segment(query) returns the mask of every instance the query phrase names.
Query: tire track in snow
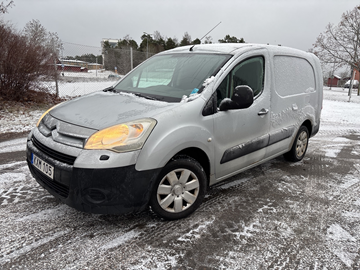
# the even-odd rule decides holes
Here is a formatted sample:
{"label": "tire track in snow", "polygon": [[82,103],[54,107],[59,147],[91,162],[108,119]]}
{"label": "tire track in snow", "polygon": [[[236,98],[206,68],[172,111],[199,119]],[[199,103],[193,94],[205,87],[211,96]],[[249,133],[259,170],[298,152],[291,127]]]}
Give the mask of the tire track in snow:
{"label": "tire track in snow", "polygon": [[43,190],[42,190],[38,187],[18,186],[20,187],[14,187],[7,190],[0,190],[0,206],[4,206],[28,201],[33,201],[37,199],[39,195],[48,196],[48,194],[44,194]]}
{"label": "tire track in snow", "polygon": [[0,166],[0,175],[7,172],[16,170],[22,167],[26,166],[26,161],[17,161],[19,162],[14,162],[1,165]]}
{"label": "tire track in snow", "polygon": [[359,241],[355,238],[347,231],[343,227],[336,223],[329,225],[327,230],[326,239],[327,245],[330,251],[335,255],[348,267],[353,267],[359,254],[357,253],[358,245]]}
{"label": "tire track in snow", "polygon": [[14,152],[25,151],[26,149],[26,143],[27,139],[26,137],[24,138],[16,139],[8,141],[2,142],[0,142],[0,153],[7,153]]}
{"label": "tire track in snow", "polygon": [[[34,241],[34,242],[30,244],[26,244],[22,245],[22,243],[18,243],[15,247],[14,245],[10,246],[10,248],[6,249],[2,249],[2,256],[0,256],[0,265],[4,265],[4,264],[9,262],[14,259],[18,258],[25,255],[31,251],[38,248],[43,245],[44,245],[61,237],[68,233],[70,231],[59,231],[61,232],[51,233],[50,235]],[[27,238],[27,242],[32,239]]]}
{"label": "tire track in snow", "polygon": [[334,201],[337,206],[341,208],[345,207],[342,205],[355,205],[355,202],[358,200],[360,192],[360,178],[352,178],[347,180],[342,186],[339,186],[340,190],[340,195],[334,197]]}
{"label": "tire track in snow", "polygon": [[314,139],[318,137],[319,136],[323,136],[332,135],[337,136],[353,134],[360,134],[360,129],[356,129],[352,128],[348,129],[344,128],[345,129],[333,129],[333,127],[330,129],[320,129],[317,135],[314,137],[310,139]]}

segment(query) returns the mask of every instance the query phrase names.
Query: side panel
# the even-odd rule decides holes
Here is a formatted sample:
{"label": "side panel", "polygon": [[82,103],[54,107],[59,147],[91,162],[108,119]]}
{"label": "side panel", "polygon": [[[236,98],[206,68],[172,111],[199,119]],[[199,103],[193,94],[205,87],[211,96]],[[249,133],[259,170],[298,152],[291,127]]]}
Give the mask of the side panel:
{"label": "side panel", "polygon": [[269,137],[273,143],[269,146],[266,157],[272,156],[286,151],[290,149],[294,138],[299,128],[304,121],[310,120],[313,127],[317,121],[319,98],[319,91],[323,89],[318,89],[317,80],[313,59],[310,57],[305,57],[300,55],[272,54],[273,77],[271,89],[271,117]]}
{"label": "side panel", "polygon": [[[210,159],[214,154],[213,145],[211,141],[212,136],[213,124],[212,118],[202,116],[202,110],[205,105],[205,101],[201,98],[197,98],[197,99],[187,103],[180,104],[176,107],[155,117],[158,123],[149,137],[140,153],[136,163],[136,170],[140,171],[164,167],[171,158],[179,152],[187,148],[197,148],[203,151]],[[214,174],[211,170],[209,174]],[[213,166],[211,166],[212,171]]]}

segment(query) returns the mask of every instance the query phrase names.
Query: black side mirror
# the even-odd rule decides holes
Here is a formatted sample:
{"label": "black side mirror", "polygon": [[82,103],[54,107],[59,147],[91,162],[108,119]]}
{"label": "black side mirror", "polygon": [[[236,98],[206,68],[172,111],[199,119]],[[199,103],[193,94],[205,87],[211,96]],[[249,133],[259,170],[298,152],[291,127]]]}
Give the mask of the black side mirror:
{"label": "black side mirror", "polygon": [[224,111],[238,109],[242,109],[247,108],[251,106],[253,102],[253,91],[249,86],[245,85],[240,85],[235,88],[231,100],[227,98],[227,99],[222,100],[219,107],[220,111]]}

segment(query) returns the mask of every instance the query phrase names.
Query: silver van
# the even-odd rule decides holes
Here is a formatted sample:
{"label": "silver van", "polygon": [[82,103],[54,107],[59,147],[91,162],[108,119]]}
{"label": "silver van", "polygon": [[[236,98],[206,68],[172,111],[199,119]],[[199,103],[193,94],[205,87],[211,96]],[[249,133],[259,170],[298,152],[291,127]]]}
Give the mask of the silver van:
{"label": "silver van", "polygon": [[59,104],[45,113],[28,136],[27,147],[27,159],[29,168],[36,181],[62,202],[81,211],[106,214],[123,214],[144,209],[149,206],[159,216],[166,219],[176,219],[186,217],[199,207],[209,187],[232,176],[283,154],[286,160],[301,161],[307,149],[309,138],[319,131],[322,103],[322,75],[319,61],[314,54],[279,46],[248,44],[211,44],[180,47],[157,54],[133,70],[112,87]]}

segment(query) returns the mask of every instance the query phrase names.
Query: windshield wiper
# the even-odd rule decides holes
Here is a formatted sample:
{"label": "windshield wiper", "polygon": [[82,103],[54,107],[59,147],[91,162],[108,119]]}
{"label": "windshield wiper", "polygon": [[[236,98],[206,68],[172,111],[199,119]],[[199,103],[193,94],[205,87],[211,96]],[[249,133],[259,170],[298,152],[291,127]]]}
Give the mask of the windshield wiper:
{"label": "windshield wiper", "polygon": [[115,88],[113,86],[109,86],[111,87],[108,87],[102,90],[105,92],[115,92]]}
{"label": "windshield wiper", "polygon": [[138,93],[135,93],[133,94],[139,97],[141,97],[151,100],[160,100],[154,97],[149,96],[136,92]]}

